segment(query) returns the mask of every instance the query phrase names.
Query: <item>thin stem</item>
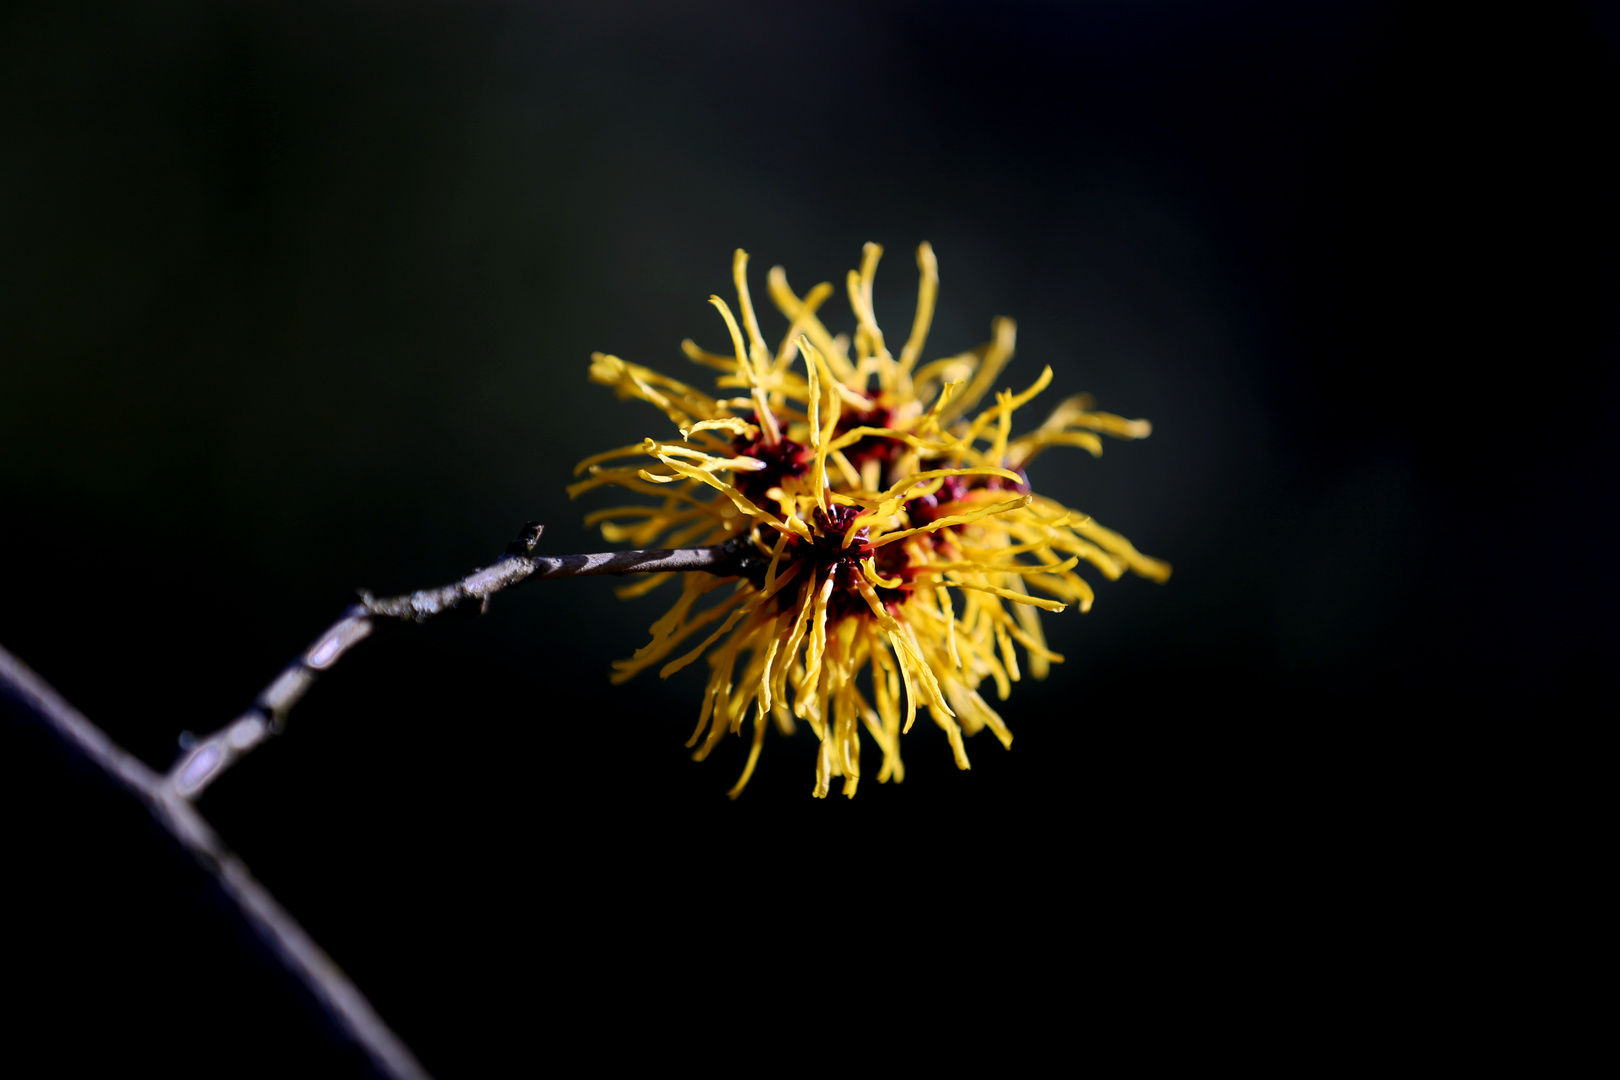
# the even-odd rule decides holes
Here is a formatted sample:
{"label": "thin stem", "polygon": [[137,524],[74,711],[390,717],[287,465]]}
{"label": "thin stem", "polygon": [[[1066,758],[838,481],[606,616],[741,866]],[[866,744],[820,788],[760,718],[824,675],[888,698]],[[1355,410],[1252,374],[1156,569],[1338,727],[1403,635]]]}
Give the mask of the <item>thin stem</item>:
{"label": "thin stem", "polygon": [[428,1080],[429,1075],[404,1043],[391,1031],[357,987],[225,845],[191,802],[177,796],[160,776],[122,748],[12,654],[0,646],[0,694],[19,711],[43,723],[69,747],[96,766],[117,785],[142,800],[164,829],[210,874],[257,933],[369,1057],[382,1074],[395,1080]]}
{"label": "thin stem", "polygon": [[530,521],[498,561],[448,585],[381,600],[364,591],[359,602],[351,606],[298,657],[288,664],[240,717],[211,734],[188,742],[164,781],[178,798],[195,799],[239,759],[282,729],[288,712],[305,696],[319,674],[335,665],[350,649],[370,635],[378,618],[420,623],[452,613],[487,612],[491,596],[534,579],[638,573],[704,571],[719,574],[747,572],[759,558],[737,541],[705,548],[640,550],[568,556],[537,556],[532,553],[545,527]]}
{"label": "thin stem", "polygon": [[532,554],[544,527],[531,521],[498,561],[449,585],[380,600],[365,592],[308,649],[282,670],[242,716],[207,737],[186,742],[172,770],[160,775],[122,748],[12,654],[0,646],[0,695],[19,711],[43,723],[72,750],[93,763],[120,787],[140,798],[165,829],[211,875],[249,923],[385,1075],[396,1080],[426,1080],[429,1076],[404,1043],[390,1030],[356,986],[224,844],[193,804],[197,796],[239,759],[282,728],[288,711],[306,694],[319,673],[332,667],[348,650],[370,635],[378,618],[417,623],[458,611],[486,612],[492,595],[532,579],[610,574],[703,571],[725,576],[757,572],[764,562],[738,539],[707,548],[633,551],[569,556],[537,556]]}

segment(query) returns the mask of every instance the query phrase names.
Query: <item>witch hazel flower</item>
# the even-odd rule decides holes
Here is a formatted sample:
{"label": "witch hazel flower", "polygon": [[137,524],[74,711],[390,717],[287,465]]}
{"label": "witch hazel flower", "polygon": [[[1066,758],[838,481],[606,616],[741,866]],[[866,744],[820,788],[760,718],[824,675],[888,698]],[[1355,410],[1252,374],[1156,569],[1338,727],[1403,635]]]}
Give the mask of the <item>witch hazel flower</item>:
{"label": "witch hazel flower", "polygon": [[869,243],[845,282],[855,333],[832,335],[819,316],[834,287],[825,282],[798,296],[778,266],[767,276],[770,299],[790,324],[774,351],[766,346],[750,295],[745,251],[732,262],[738,312],[716,295],[710,298],[730,333],[730,356],[682,342],[689,360],[719,372],[713,394],[611,355],[593,355],[590,378],[659,409],[674,430],[581,461],[570,496],[613,485],[653,500],[597,510],[585,518],[609,541],[670,548],[735,542],[749,554],[739,574],[659,573],[617,590],[623,598],[643,595],[681,576],[681,593],[633,657],[613,663],[615,684],[656,666],[664,678],[703,658],[710,671],[690,746],[699,761],[751,723],[752,745],[731,797],[739,795],[755,770],[768,727],[787,735],[805,721],[820,742],[813,796],[825,798],[835,777],[853,797],[863,776],[862,731],[882,754],[874,776],[879,783],[905,778],[899,743],[922,709],[946,732],[959,769],[970,768],[964,739],[988,727],[1005,747],[1013,737],[985,691],[1004,701],[1026,670],[1038,680],[1063,658],[1046,647],[1039,611],[1090,610],[1094,591],[1076,569],[1081,562],[1110,580],[1130,572],[1162,583],[1171,567],[1138,552],[1123,536],[1031,490],[1027,468],[1048,447],[1079,447],[1099,457],[1102,435],[1132,440],[1148,436],[1150,424],[1096,411],[1089,395],[1067,398],[1036,429],[1013,436],[1013,414],[1045,390],[1053,377],[1049,366],[1024,390],[995,389],[1014,351],[1015,323],[995,319],[990,341],[969,352],[921,364],[939,287],[936,259],[928,244],[918,247],[919,292],[910,334],[895,357],[872,313],[873,280],[882,249]]}

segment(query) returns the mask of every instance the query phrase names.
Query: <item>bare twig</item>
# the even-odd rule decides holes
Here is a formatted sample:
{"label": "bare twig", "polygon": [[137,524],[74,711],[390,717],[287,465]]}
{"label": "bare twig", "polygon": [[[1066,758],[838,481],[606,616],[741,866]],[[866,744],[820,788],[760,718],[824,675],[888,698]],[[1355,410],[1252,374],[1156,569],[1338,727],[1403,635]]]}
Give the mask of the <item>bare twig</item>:
{"label": "bare twig", "polygon": [[230,852],[192,803],[176,795],[162,777],[113,742],[109,736],[70,705],[54,689],[5,649],[0,647],[0,694],[19,710],[40,721],[77,752],[94,763],[119,786],[141,799],[173,838],[209,872],[255,930],[338,1023],[362,1047],[383,1074],[396,1080],[427,1080],[428,1074],[401,1040],[387,1026],[352,981],[254,877],[240,858]]}
{"label": "bare twig", "polygon": [[714,573],[743,573],[756,558],[736,541],[708,548],[647,550],[564,556],[537,556],[532,554],[544,526],[530,521],[500,560],[449,585],[382,600],[365,593],[298,658],[284,668],[244,714],[214,733],[189,743],[164,780],[179,798],[194,799],[241,757],[281,730],[288,712],[306,693],[319,673],[330,668],[351,648],[370,635],[377,619],[394,619],[419,623],[477,605],[477,613],[486,612],[492,595],[533,579],[577,576],[702,570]]}
{"label": "bare twig", "polygon": [[532,579],[607,574],[702,571],[725,575],[754,573],[761,560],[738,541],[707,548],[637,551],[553,557],[532,554],[544,527],[531,521],[499,561],[450,585],[380,600],[366,593],[275,678],[241,717],[205,738],[189,742],[173,768],[162,776],[122,748],[12,654],[0,646],[0,698],[44,724],[76,753],[94,763],[116,784],[141,799],[169,833],[212,876],[250,924],[384,1074],[397,1080],[425,1080],[429,1076],[404,1043],[390,1030],[356,986],[224,844],[192,802],[235,761],[282,728],[287,713],[309,689],[318,673],[332,667],[349,649],[370,635],[377,618],[417,622],[464,610],[486,611],[492,595]]}

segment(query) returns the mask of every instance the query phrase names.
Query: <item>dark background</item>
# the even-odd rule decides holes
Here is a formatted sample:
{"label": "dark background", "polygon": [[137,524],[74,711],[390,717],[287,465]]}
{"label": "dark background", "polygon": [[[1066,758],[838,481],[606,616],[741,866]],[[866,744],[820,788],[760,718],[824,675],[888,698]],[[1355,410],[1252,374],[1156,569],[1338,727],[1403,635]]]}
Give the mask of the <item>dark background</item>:
{"label": "dark background", "polygon": [[[1470,831],[1466,797],[1519,783],[1478,763],[1550,723],[1613,706],[1613,468],[1617,169],[1613,9],[1548,2],[1506,17],[1413,4],[1152,3],[484,4],[324,3],[8,4],[0,24],[0,640],[150,765],[172,761],[177,733],[220,726],[364,586],[383,594],[443,582],[494,557],[527,518],[547,523],[544,551],[600,550],[578,519],[614,496],[564,496],[577,458],[665,430],[662,417],[586,381],[594,349],[702,380],[676,346],[727,341],[706,295],[727,294],[733,246],[804,287],[843,276],[868,238],[886,245],[877,309],[892,338],[909,326],[918,240],[939,252],[943,292],[930,357],[978,344],[996,314],[1020,320],[1013,385],[1054,366],[1050,404],[1078,390],[1156,427],[1149,441],[1043,458],[1033,481],[1176,565],[1170,584],[1100,583],[1095,611],[1045,620],[1067,663],[1007,702],[1012,752],[981,735],[962,774],[926,718],[906,741],[907,781],[814,802],[812,737],[771,738],[746,796],[727,802],[746,742],[686,761],[702,670],[610,688],[607,662],[634,650],[667,598],[617,602],[606,579],[543,583],[497,599],[490,617],[380,634],[318,684],[287,730],[206,795],[205,813],[437,1073],[522,1072],[573,1054],[730,1056],[762,1024],[801,1056],[840,1026],[883,1025],[892,998],[928,1011],[893,1039],[1031,1054],[1101,996],[1135,1019],[1229,992],[1235,972],[1273,980],[1381,951],[1388,928],[1434,917],[1422,898]],[[361,1064],[130,800],[106,790],[30,726],[4,725],[6,976],[28,1003],[8,1015],[7,1054],[51,1053],[67,1072],[130,1056],[187,1075],[264,1071],[341,1072]],[[1016,1008],[1025,963],[1056,988]]]}

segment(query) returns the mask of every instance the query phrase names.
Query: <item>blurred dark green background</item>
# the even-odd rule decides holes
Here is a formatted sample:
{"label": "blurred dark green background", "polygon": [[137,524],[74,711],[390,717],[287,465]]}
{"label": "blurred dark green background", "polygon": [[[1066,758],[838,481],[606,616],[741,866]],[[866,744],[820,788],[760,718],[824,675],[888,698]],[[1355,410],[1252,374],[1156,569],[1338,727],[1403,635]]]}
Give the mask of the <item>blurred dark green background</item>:
{"label": "blurred dark green background", "polygon": [[[1506,20],[1402,4],[1164,3],[864,4],[18,3],[0,17],[0,640],[151,765],[172,761],[177,733],[224,723],[363,586],[383,593],[440,583],[495,557],[525,519],[545,521],[547,552],[601,549],[578,521],[611,494],[569,502],[563,490],[579,457],[665,430],[663,418],[586,381],[593,349],[702,380],[677,343],[726,344],[707,295],[727,292],[734,246],[804,288],[854,267],[864,240],[885,244],[877,313],[894,335],[909,326],[918,240],[939,252],[943,287],[932,356],[978,344],[996,314],[1020,321],[1013,385],[1054,366],[1052,401],[1088,389],[1104,408],[1155,422],[1149,441],[1042,458],[1033,482],[1176,565],[1171,584],[1101,583],[1095,611],[1046,620],[1068,663],[1006,704],[1014,750],[977,738],[964,774],[926,720],[906,742],[907,782],[813,803],[813,741],[771,739],[745,798],[728,803],[744,740],[699,766],[684,759],[702,672],[610,688],[607,662],[635,649],[667,600],[615,601],[609,580],[544,583],[498,599],[489,618],[379,635],[318,686],[279,739],[207,794],[207,814],[437,1073],[511,1072],[630,1030],[623,1055],[664,1044],[666,1025],[740,994],[782,995],[785,978],[899,966],[964,1001],[981,966],[1033,955],[1096,978],[962,1042],[1038,1047],[1100,983],[1151,1012],[1173,1006],[1140,981],[1156,970],[1192,992],[1232,957],[1232,919],[1305,926],[1328,895],[1359,905],[1334,940],[1372,950],[1393,901],[1369,880],[1426,872],[1448,823],[1436,791],[1483,742],[1614,689],[1608,485],[1614,421],[1615,27],[1592,6],[1548,4]],[[190,1028],[180,1073],[218,1076],[207,1054],[249,1043],[266,1072],[357,1069],[356,1059],[128,802],[102,790],[35,731],[8,723],[4,755],[13,979],[36,990],[20,1034],[87,1068],[121,1038],[158,1057]],[[60,1026],[81,1012],[103,1033],[63,1047]]]}

